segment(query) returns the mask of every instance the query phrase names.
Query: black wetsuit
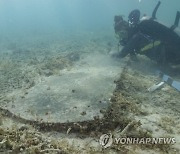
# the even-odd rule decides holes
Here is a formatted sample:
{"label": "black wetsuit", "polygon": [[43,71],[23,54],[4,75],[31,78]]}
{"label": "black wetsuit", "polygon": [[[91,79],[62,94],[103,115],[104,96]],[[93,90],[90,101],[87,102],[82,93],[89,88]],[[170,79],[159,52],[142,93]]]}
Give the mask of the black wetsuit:
{"label": "black wetsuit", "polygon": [[156,40],[161,41],[161,44],[159,48],[153,49],[146,52],[145,55],[154,60],[160,62],[167,62],[171,63],[180,64],[180,36],[173,31],[172,29],[165,26],[154,20],[150,19],[148,20],[144,20],[139,23],[135,28],[130,28],[130,33],[129,38],[126,44],[122,50],[119,56],[124,57],[129,54],[138,53],[139,50],[146,45]]}

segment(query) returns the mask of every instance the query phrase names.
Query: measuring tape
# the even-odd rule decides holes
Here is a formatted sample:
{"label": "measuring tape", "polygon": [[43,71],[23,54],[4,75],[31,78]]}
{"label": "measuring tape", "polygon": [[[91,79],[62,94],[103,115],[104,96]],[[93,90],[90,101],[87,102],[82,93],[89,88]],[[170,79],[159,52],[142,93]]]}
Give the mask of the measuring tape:
{"label": "measuring tape", "polygon": [[173,80],[174,79],[169,76],[158,70],[156,73],[157,73],[162,80],[162,81],[166,82],[166,83],[174,88],[179,91],[180,91],[180,82]]}

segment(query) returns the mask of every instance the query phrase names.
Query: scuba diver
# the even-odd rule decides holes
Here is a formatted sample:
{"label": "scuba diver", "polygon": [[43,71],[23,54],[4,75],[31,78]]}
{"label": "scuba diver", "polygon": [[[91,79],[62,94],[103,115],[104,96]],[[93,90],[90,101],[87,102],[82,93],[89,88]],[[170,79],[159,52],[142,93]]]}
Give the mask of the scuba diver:
{"label": "scuba diver", "polygon": [[170,28],[160,23],[156,20],[156,13],[161,3],[162,2],[158,2],[152,14],[152,17],[143,16],[141,20],[140,17],[140,11],[136,9],[131,12],[128,17],[128,22],[124,20],[122,16],[115,16],[114,19],[115,25],[114,23],[114,28],[115,32],[119,37],[119,44],[123,46],[122,50],[113,56],[115,56],[121,58],[126,57],[129,53],[131,56],[135,56],[137,54],[141,54],[145,55],[151,59],[155,61],[161,65],[168,64],[180,64],[180,30],[178,35],[178,26],[180,18],[180,13],[178,10],[177,13],[176,18],[173,26],[170,27]]}

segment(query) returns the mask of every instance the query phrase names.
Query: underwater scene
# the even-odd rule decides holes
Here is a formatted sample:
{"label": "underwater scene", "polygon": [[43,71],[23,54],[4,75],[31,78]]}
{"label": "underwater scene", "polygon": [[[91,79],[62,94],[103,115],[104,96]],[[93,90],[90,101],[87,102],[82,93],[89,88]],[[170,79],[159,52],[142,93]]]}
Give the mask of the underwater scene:
{"label": "underwater scene", "polygon": [[0,0],[0,153],[4,154],[9,153],[16,154],[20,153],[27,154],[102,154],[180,154],[180,22],[180,0],[174,0],[88,0]]}

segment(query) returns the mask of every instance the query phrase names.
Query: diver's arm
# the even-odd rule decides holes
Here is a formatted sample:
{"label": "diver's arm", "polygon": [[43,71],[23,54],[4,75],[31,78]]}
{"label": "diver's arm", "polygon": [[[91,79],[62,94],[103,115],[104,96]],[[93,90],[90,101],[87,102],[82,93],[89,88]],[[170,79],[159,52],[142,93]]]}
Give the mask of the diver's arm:
{"label": "diver's arm", "polygon": [[135,52],[136,50],[136,48],[137,50],[139,46],[142,41],[142,39],[144,39],[143,35],[139,33],[138,33],[134,35],[127,43],[123,48],[119,54],[118,55],[119,58],[123,58],[129,54]]}
{"label": "diver's arm", "polygon": [[133,36],[127,43],[124,47],[119,54],[119,57],[122,58],[128,55],[129,54],[133,54],[138,53],[139,50],[146,45],[151,42],[151,39],[147,36],[144,34],[140,32],[139,32],[134,35]]}

